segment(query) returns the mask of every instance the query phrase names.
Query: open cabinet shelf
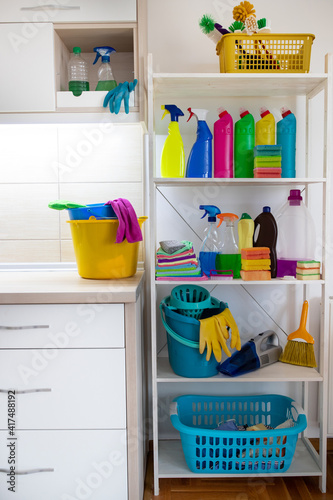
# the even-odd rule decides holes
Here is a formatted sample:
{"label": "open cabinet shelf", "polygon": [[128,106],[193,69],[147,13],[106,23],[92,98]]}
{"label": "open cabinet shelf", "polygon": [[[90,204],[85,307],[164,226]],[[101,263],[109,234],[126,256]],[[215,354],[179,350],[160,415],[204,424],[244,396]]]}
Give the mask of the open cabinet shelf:
{"label": "open cabinet shelf", "polygon": [[[182,448],[181,441],[177,440],[160,440],[158,444],[159,453],[159,460],[158,465],[160,478],[208,478],[212,479],[217,478],[226,478],[231,477],[235,478],[235,474],[207,474],[203,473],[197,474],[191,472],[186,463]],[[240,473],[237,475],[240,479],[245,477],[252,478],[258,477],[291,476],[322,476],[322,472],[317,463],[318,456],[315,451],[311,448],[311,444],[305,439],[299,439],[297,443],[293,461],[289,469],[285,472],[261,473],[257,470],[255,474],[244,474]]]}
{"label": "open cabinet shelf", "polygon": [[[195,474],[187,467],[180,441],[174,440],[177,431],[164,423],[168,416],[160,414],[166,402],[181,394],[200,394],[203,385],[210,395],[238,394],[240,390],[251,394],[267,393],[265,383],[271,383],[276,393],[296,391],[306,414],[309,414],[309,387],[318,389],[319,453],[316,452],[306,437],[307,430],[299,438],[293,460],[288,472],[244,475],[238,477],[273,476],[318,476],[320,489],[325,492],[326,486],[328,337],[328,299],[327,284],[329,261],[328,249],[330,204],[330,167],[332,163],[332,148],[331,141],[333,112],[332,103],[332,57],[326,56],[325,74],[187,74],[153,73],[151,57],[149,61],[148,80],[148,125],[150,140],[149,179],[150,217],[150,276],[153,410],[154,478],[155,495],[159,494],[159,479],[172,477],[197,478],[236,477],[229,474]],[[200,244],[200,230],[191,223],[198,220],[198,206],[203,203],[218,205],[221,199],[226,212],[231,212],[223,198],[228,194],[232,209],[238,205],[240,214],[251,199],[255,207],[267,205],[274,187],[276,195],[285,198],[294,187],[300,189],[307,205],[309,201],[321,212],[320,231],[322,238],[320,247],[322,267],[322,280],[273,279],[268,281],[218,280],[155,280],[155,255],[160,240],[164,239],[162,230],[176,227],[175,219],[188,236],[177,239],[190,239],[189,234]],[[228,298],[228,293],[235,297],[232,312],[237,323],[237,305],[240,309],[247,300],[250,308],[256,305],[256,292],[266,299],[273,288],[287,297],[286,309],[280,317],[270,320],[278,327],[283,315],[299,325],[299,315],[294,306],[314,294],[315,323],[318,331],[317,354],[318,369],[296,366],[279,362],[239,377],[231,378],[220,374],[209,378],[185,378],[174,374],[167,358],[165,332],[159,317],[159,303],[164,294],[169,295],[173,287],[187,283],[196,284],[221,293]],[[255,98],[256,105],[261,97],[270,98],[276,103],[287,97],[300,100],[301,118],[299,124],[303,134],[300,143],[304,159],[295,179],[280,179],[160,178],[158,152],[167,127],[161,125],[161,104],[173,104],[181,106],[206,107],[207,102],[215,111],[222,98],[238,98]],[[323,159],[319,161],[311,153],[311,107],[316,99],[323,99],[321,117],[323,125]]]}

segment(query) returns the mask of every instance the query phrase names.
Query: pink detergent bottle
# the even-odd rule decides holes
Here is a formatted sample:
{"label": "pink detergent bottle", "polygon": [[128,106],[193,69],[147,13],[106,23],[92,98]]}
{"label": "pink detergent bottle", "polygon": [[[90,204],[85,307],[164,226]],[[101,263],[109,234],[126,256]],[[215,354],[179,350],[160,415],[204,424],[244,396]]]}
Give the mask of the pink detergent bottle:
{"label": "pink detergent bottle", "polygon": [[233,178],[233,120],[230,114],[222,107],[217,110],[219,118],[214,124],[214,178]]}

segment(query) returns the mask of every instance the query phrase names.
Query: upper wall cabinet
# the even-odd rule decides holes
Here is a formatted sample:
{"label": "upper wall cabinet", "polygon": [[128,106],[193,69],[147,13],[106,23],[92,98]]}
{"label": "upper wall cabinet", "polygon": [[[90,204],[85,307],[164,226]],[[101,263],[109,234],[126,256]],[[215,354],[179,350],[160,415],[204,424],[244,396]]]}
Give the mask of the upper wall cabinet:
{"label": "upper wall cabinet", "polygon": [[49,23],[21,24],[10,23],[8,24],[0,24],[0,66],[2,70],[2,75],[0,79],[0,112],[22,112],[55,111],[55,87],[54,44],[53,24]]}
{"label": "upper wall cabinet", "polygon": [[0,16],[1,22],[32,22],[36,23],[45,22],[132,22],[136,21],[136,0],[36,0],[14,0],[10,1],[0,0]]}

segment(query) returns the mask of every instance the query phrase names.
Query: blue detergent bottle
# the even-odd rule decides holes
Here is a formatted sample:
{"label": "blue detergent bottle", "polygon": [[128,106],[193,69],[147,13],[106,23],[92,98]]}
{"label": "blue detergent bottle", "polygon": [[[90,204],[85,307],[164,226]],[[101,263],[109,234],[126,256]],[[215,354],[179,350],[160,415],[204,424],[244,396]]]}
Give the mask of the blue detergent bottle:
{"label": "blue detergent bottle", "polygon": [[282,146],[282,156],[281,163],[282,171],[281,176],[284,178],[295,178],[296,176],[295,160],[296,154],[296,119],[294,114],[286,107],[281,108],[282,119],[277,124],[277,144]]}
{"label": "blue detergent bottle", "polygon": [[197,129],[197,137],[196,141],[193,145],[188,160],[186,170],[186,177],[191,178],[212,178],[212,140],[213,136],[206,122],[206,117],[209,110],[203,109],[196,109],[188,108],[190,115],[187,121],[191,119],[193,115],[198,119]]}
{"label": "blue detergent bottle", "polygon": [[216,220],[216,216],[221,213],[219,208],[213,205],[200,205],[199,209],[205,211],[204,215],[200,218],[204,218],[208,214],[208,224],[204,231],[204,236],[202,244],[199,253],[199,260],[202,272],[206,274],[209,278],[211,270],[216,270],[216,257],[219,253],[220,242],[218,236]]}

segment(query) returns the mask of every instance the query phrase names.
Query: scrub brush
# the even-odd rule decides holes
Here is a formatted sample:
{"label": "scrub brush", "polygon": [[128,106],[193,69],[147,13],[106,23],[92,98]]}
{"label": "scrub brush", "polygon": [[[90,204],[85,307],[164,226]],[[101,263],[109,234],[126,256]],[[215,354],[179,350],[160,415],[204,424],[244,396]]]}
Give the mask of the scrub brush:
{"label": "scrub brush", "polygon": [[314,338],[306,331],[306,325],[308,309],[308,302],[304,301],[302,309],[301,319],[299,328],[288,336],[288,340],[284,350],[279,360],[286,363],[314,368],[317,366],[314,353]]}
{"label": "scrub brush", "polygon": [[215,44],[217,44],[221,38],[221,33],[216,29],[214,20],[213,20],[212,16],[206,14],[204,15],[203,15],[199,22],[199,25],[203,33],[209,37]]}
{"label": "scrub brush", "polygon": [[258,31],[260,33],[270,33],[271,31],[271,29],[269,25],[271,23],[266,18],[262,18],[257,21]]}
{"label": "scrub brush", "polygon": [[245,28],[245,26],[243,22],[239,21],[234,21],[229,27],[230,32],[239,32],[244,30]]}

